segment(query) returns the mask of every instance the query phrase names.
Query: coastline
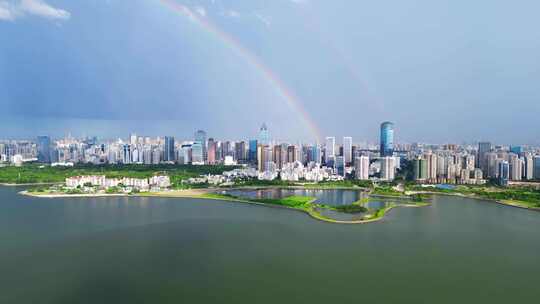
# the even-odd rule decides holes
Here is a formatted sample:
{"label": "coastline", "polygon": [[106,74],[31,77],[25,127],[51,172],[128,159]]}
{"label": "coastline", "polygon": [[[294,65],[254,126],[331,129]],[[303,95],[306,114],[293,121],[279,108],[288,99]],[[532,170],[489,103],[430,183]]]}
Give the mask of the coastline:
{"label": "coastline", "polygon": [[524,203],[517,201],[511,201],[497,200],[479,197],[474,195],[469,195],[461,193],[449,193],[441,192],[419,191],[411,191],[406,193],[408,193],[412,195],[417,194],[439,195],[454,196],[471,199],[480,200],[505,206],[517,208],[534,211],[540,212],[540,207],[532,207],[528,206]]}
{"label": "coastline", "polygon": [[36,186],[55,185],[59,185],[64,183],[58,182],[51,182],[49,183],[19,183],[21,184],[13,183],[0,183],[0,186],[12,187],[21,186]]}
{"label": "coastline", "polygon": [[[286,206],[268,204],[239,198],[213,197],[207,195],[222,190],[248,190],[271,189],[287,189],[318,190],[310,187],[308,188],[301,186],[244,186],[246,187],[214,188],[190,189],[140,193],[133,194],[123,193],[113,193],[109,194],[105,193],[93,194],[51,194],[31,193],[27,191],[21,191],[20,194],[30,196],[44,198],[65,198],[70,197],[79,198],[102,197],[151,197],[174,198],[209,199],[236,202],[268,207],[281,208],[303,212],[315,219],[329,223],[346,224],[362,224],[375,222],[380,220],[385,217],[386,213],[397,207],[421,207],[426,205],[416,205],[412,204],[394,205],[389,207],[382,216],[371,219],[352,221],[347,221],[337,220],[325,217],[313,210],[300,209]],[[410,199],[411,195],[419,194],[455,196],[473,199],[481,200],[505,206],[540,212],[540,208],[531,207],[516,201],[505,201],[488,199],[460,193],[451,193],[424,191],[405,191],[403,196],[372,194],[369,196],[396,199]],[[352,190],[365,191],[365,189],[344,187],[343,189]],[[327,190],[330,188],[322,188],[319,190]]]}
{"label": "coastline", "polygon": [[[270,204],[232,197],[213,197],[208,195],[219,189],[206,188],[208,189],[200,189],[178,190],[158,192],[130,194],[125,193],[105,194],[107,193],[97,194],[47,194],[31,193],[27,191],[22,191],[18,194],[41,198],[79,198],[102,197],[147,197],[170,198],[206,199],[227,202],[234,202],[273,208],[277,208],[291,210],[304,213],[317,220],[328,223],[341,224],[364,224],[377,222],[383,219],[389,211],[397,207],[420,207],[429,206],[430,204],[415,205],[415,204],[392,205],[385,209],[382,215],[373,218],[362,220],[348,221],[331,219],[321,215],[320,213],[312,209],[301,209],[282,205]],[[234,188],[237,189],[247,189],[245,188]]]}

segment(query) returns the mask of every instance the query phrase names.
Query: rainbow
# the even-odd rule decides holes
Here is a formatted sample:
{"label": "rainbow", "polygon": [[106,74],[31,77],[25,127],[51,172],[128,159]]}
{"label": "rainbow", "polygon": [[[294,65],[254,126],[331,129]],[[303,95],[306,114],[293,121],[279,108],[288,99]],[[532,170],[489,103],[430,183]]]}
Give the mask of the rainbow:
{"label": "rainbow", "polygon": [[311,117],[297,97],[275,73],[268,67],[254,54],[250,50],[246,48],[236,39],[213,24],[207,18],[200,16],[189,8],[172,0],[158,0],[164,6],[188,18],[207,32],[213,35],[243,58],[258,71],[259,71],[269,84],[273,86],[281,97],[286,102],[290,109],[298,113],[302,122],[308,129],[311,135],[314,136],[317,142],[322,139],[319,129]]}

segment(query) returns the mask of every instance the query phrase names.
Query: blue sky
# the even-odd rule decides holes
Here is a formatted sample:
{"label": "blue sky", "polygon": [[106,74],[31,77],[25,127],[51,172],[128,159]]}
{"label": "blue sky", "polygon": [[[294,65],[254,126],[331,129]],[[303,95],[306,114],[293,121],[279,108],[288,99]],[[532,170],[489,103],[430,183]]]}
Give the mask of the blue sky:
{"label": "blue sky", "polygon": [[[441,1],[257,0],[175,0],[194,14],[235,39],[285,84],[325,136],[353,136],[355,141],[376,140],[380,121],[395,121],[397,141],[456,142],[483,140],[505,143],[539,143],[540,86],[540,20],[536,15],[540,8],[539,1],[459,0]],[[184,14],[179,14],[156,0],[106,0],[78,1],[56,0],[0,0],[0,137],[33,136],[44,133],[58,136],[68,132],[79,135],[124,136],[130,131],[152,135],[166,134],[189,137],[195,129],[204,128],[214,137],[235,139],[255,136],[260,123],[266,122],[273,136],[282,139],[312,140],[312,132],[300,118],[301,114],[287,103],[271,81],[241,53]]]}

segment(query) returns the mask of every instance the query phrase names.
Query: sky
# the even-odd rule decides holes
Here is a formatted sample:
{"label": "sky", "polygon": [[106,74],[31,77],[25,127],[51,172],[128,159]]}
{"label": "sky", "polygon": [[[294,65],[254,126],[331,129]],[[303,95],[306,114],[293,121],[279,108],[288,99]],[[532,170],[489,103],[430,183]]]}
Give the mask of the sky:
{"label": "sky", "polygon": [[210,136],[220,139],[240,139],[255,137],[264,121],[274,139],[312,141],[329,136],[352,136],[355,142],[377,140],[380,122],[394,121],[396,142],[460,143],[486,140],[508,144],[539,144],[540,85],[540,2],[533,0],[504,1],[500,0],[409,0],[405,1],[293,0],[0,0],[0,138],[30,137],[42,134],[61,136],[67,134],[105,137],[126,136],[131,132],[148,135],[169,135],[188,138],[198,129],[205,129]]}

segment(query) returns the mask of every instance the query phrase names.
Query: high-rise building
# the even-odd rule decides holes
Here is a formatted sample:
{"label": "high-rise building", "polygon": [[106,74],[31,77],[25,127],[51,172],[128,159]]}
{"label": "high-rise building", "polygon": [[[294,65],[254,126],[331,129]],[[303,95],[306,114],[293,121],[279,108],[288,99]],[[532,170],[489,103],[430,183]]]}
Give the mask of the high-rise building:
{"label": "high-rise building", "polygon": [[250,140],[249,143],[249,147],[248,160],[253,164],[257,162],[257,148],[258,144],[257,140]]}
{"label": "high-rise building", "polygon": [[44,163],[51,163],[51,159],[52,155],[51,150],[51,144],[50,137],[46,136],[38,136],[37,139],[37,151],[38,161]]}
{"label": "high-rise building", "polygon": [[390,122],[383,122],[380,127],[380,155],[383,157],[387,156],[391,156],[393,155],[394,147],[394,124]]}
{"label": "high-rise building", "polygon": [[204,160],[204,152],[202,143],[200,141],[196,141],[192,144],[191,149],[191,163],[197,165],[201,165],[205,163]]}
{"label": "high-rise building", "polygon": [[530,154],[525,155],[524,160],[525,164],[524,166],[523,175],[524,179],[529,180],[533,179],[534,177],[534,159],[532,155],[533,154],[528,153]]}
{"label": "high-rise building", "polygon": [[345,161],[346,164],[351,164],[353,160],[352,157],[352,137],[344,137],[343,140],[343,154]]}
{"label": "high-rise building", "polygon": [[263,123],[259,131],[259,143],[263,145],[269,145],[270,143],[270,137],[268,129],[265,123]]}
{"label": "high-rise building", "polygon": [[508,184],[510,172],[510,167],[508,162],[509,161],[503,160],[498,163],[498,181],[499,185],[503,186],[507,186]]}
{"label": "high-rise building", "polygon": [[208,141],[208,148],[207,155],[208,153],[207,160],[208,164],[212,164],[210,165],[216,164],[217,145],[217,143],[213,138],[209,138]]}
{"label": "high-rise building", "polygon": [[168,162],[175,162],[176,160],[175,146],[175,142],[174,137],[170,136],[165,136],[164,141],[163,161]]}
{"label": "high-rise building", "polygon": [[311,161],[315,163],[320,164],[322,163],[321,154],[321,148],[317,145],[315,145],[311,147],[311,155],[309,159],[309,161]]}
{"label": "high-rise building", "polygon": [[345,166],[345,161],[343,156],[336,156],[335,167],[336,167],[337,175],[339,175],[345,177],[346,173]]}
{"label": "high-rise building", "polygon": [[484,168],[481,167],[482,171],[485,173],[488,178],[496,178],[498,174],[498,157],[496,153],[490,152],[488,152],[484,154],[484,160],[482,161],[483,165],[482,165]]}
{"label": "high-rise building", "polygon": [[534,175],[533,173],[534,179],[540,180],[540,156],[535,156],[533,161],[534,163],[534,170],[533,168],[534,173]]}
{"label": "high-rise building", "polygon": [[132,162],[132,156],[131,145],[129,144],[124,144],[123,147],[122,160],[123,164],[131,164]]}
{"label": "high-rise building", "polygon": [[381,160],[381,179],[386,181],[390,181],[394,180],[395,176],[395,158],[393,157],[388,156],[386,157],[382,157]]}
{"label": "high-rise building", "polygon": [[517,155],[512,153],[511,155],[512,155],[509,159],[509,163],[510,167],[509,169],[510,173],[509,176],[510,180],[517,181],[521,180],[522,176],[523,160],[518,157]]}
{"label": "high-rise building", "polygon": [[293,163],[297,161],[297,151],[296,146],[292,145],[291,145],[287,147],[287,162],[289,163]]}
{"label": "high-rise building", "polygon": [[413,164],[414,170],[414,177],[416,181],[425,181],[428,177],[428,165],[426,160],[422,158],[418,158],[416,159],[415,159]]}
{"label": "high-rise building", "polygon": [[325,152],[325,162],[328,166],[329,160],[335,160],[335,155],[336,157],[335,150],[335,137],[326,137]]}
{"label": "high-rise building", "polygon": [[432,183],[436,182],[437,178],[437,155],[432,153],[425,154],[425,158],[427,167],[427,177],[428,181]]}
{"label": "high-rise building", "polygon": [[355,159],[355,173],[356,179],[363,180],[368,180],[369,178],[369,168],[370,164],[369,157],[367,156],[360,156]]}
{"label": "high-rise building", "polygon": [[199,143],[202,149],[202,162],[204,163],[207,159],[207,133],[203,130],[197,130],[195,133],[194,137],[194,141],[195,143]]}
{"label": "high-rise building", "polygon": [[236,142],[235,145],[235,159],[240,162],[242,162],[246,160],[246,145],[244,141],[240,141],[242,142]]}
{"label": "high-rise building", "polygon": [[478,157],[477,159],[478,163],[478,167],[484,172],[489,172],[489,166],[490,166],[487,154],[492,151],[492,146],[490,142],[480,142],[478,145]]}
{"label": "high-rise building", "polygon": [[272,148],[274,149],[273,154],[273,160],[276,165],[278,169],[282,169],[285,162],[285,160],[281,157],[285,154],[282,153],[282,146],[280,145],[276,145]]}

